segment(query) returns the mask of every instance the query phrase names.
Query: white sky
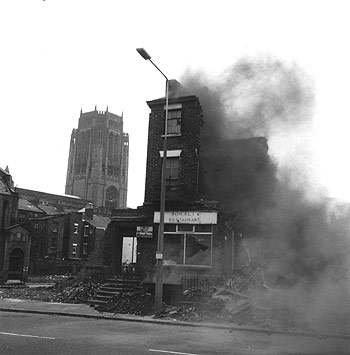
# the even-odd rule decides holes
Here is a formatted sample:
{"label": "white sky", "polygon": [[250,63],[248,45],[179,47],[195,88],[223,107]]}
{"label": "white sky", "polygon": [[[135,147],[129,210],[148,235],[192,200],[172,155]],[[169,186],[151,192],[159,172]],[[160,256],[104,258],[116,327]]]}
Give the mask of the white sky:
{"label": "white sky", "polygon": [[97,103],[98,110],[105,110],[109,105],[109,111],[119,115],[124,112],[124,131],[130,135],[130,155],[128,207],[135,207],[143,203],[149,109],[145,101],[164,95],[164,79],[149,62],[143,60],[136,52],[136,47],[144,47],[155,62],[169,78],[180,78],[187,67],[204,70],[210,75],[218,74],[244,55],[270,54],[283,61],[296,62],[314,78],[317,103],[314,120],[314,130],[310,147],[314,150],[316,159],[309,165],[314,167],[317,179],[333,196],[350,201],[349,126],[349,109],[350,55],[349,44],[350,22],[348,16],[347,1],[266,1],[232,1],[179,0],[175,1],[61,0],[2,0],[0,4],[0,64],[1,136],[0,165],[3,169],[8,165],[14,181],[20,187],[64,195],[66,172],[71,131],[77,127],[80,109],[84,112],[92,111]]}

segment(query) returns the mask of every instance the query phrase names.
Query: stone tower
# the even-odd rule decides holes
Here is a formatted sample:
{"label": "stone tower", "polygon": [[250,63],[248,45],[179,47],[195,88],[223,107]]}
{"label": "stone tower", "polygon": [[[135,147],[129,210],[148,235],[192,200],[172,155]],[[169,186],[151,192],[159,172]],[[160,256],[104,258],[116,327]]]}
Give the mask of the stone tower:
{"label": "stone tower", "polygon": [[74,195],[92,201],[95,207],[110,209],[113,208],[125,208],[127,200],[128,167],[129,145],[129,139],[128,134],[123,132],[123,115],[119,116],[112,113],[108,112],[108,106],[106,111],[98,111],[95,105],[95,110],[90,112],[83,113],[81,110],[77,129],[72,129],[66,181],[65,194]]}

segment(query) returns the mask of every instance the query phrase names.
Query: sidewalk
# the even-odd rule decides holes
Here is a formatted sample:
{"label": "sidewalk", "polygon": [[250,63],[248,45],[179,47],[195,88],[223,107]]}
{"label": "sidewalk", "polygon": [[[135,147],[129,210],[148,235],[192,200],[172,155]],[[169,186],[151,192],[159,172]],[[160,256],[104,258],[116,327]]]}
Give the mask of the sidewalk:
{"label": "sidewalk", "polygon": [[111,313],[102,313],[98,311],[86,304],[72,304],[68,303],[46,302],[31,300],[8,298],[0,298],[0,312],[10,312],[44,314],[51,314],[65,316],[79,317],[103,319],[138,321],[148,321],[157,322],[161,321],[150,317],[143,317],[131,315],[115,315]]}
{"label": "sidewalk", "polygon": [[0,312],[10,312],[53,315],[75,317],[121,321],[128,321],[150,323],[178,326],[197,327],[207,327],[219,329],[225,329],[231,331],[238,331],[255,332],[271,334],[300,335],[305,336],[318,337],[333,338],[350,339],[350,335],[338,334],[323,334],[311,332],[299,331],[289,331],[274,329],[265,329],[250,327],[242,327],[237,325],[231,324],[205,323],[198,323],[184,322],[168,319],[157,319],[152,316],[142,316],[106,313],[99,312],[92,307],[86,304],[76,304],[49,302],[45,302],[33,300],[28,300],[9,298],[0,298]]}

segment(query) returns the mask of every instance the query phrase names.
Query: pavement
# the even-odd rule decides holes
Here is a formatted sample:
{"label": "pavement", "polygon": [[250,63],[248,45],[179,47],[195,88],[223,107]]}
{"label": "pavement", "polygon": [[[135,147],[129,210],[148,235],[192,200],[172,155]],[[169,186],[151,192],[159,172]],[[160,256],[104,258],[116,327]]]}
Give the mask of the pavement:
{"label": "pavement", "polygon": [[172,319],[163,319],[152,316],[142,316],[118,314],[99,312],[92,307],[86,304],[77,304],[50,302],[44,302],[35,300],[31,300],[10,298],[0,298],[0,312],[11,312],[35,314],[41,314],[61,316],[78,317],[94,319],[98,319],[135,322],[142,322],[176,326],[197,327],[207,327],[219,329],[225,329],[231,331],[238,331],[255,332],[271,334],[299,335],[323,338],[333,338],[350,339],[350,335],[342,334],[325,334],[312,332],[298,331],[288,331],[276,329],[264,329],[252,327],[245,327],[232,324],[206,323],[195,323],[179,321]]}

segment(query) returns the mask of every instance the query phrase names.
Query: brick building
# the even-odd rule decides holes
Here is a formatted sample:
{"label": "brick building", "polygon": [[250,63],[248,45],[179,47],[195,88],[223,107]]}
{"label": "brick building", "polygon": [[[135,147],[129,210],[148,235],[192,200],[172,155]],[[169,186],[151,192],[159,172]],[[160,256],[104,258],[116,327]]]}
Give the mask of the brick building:
{"label": "brick building", "polygon": [[105,235],[110,219],[106,217],[94,214],[94,210],[91,203],[84,208],[79,211],[48,215],[41,215],[27,219],[23,224],[31,233],[31,247],[30,252],[29,275],[52,274],[72,273],[75,274],[83,268],[92,267],[101,269],[103,264],[103,248]]}
{"label": "brick building", "polygon": [[175,80],[170,80],[167,132],[164,132],[165,106],[165,97],[147,102],[150,109],[146,172],[145,196],[143,205],[135,209],[115,210],[111,218],[111,234],[106,244],[105,263],[111,266],[112,273],[120,273],[126,251],[125,240],[133,238],[133,250],[129,250],[137,273],[141,275],[144,283],[155,283],[155,258],[159,221],[160,193],[164,135],[167,134],[166,189],[163,266],[163,274],[165,290],[180,286],[184,276],[207,279],[214,283],[222,279],[222,276],[231,272],[234,266],[234,231],[228,222],[221,219],[216,202],[203,200],[203,191],[201,191],[200,180],[201,169],[200,165],[201,133],[203,122],[202,110],[198,97],[190,94]]}
{"label": "brick building", "polygon": [[129,141],[128,134],[123,132],[123,116],[119,116],[107,111],[97,111],[96,106],[94,111],[84,113],[81,111],[77,130],[73,129],[71,136],[66,182],[65,193],[71,195],[75,195],[92,202],[94,206],[102,209],[121,208],[126,208],[127,196]]}

